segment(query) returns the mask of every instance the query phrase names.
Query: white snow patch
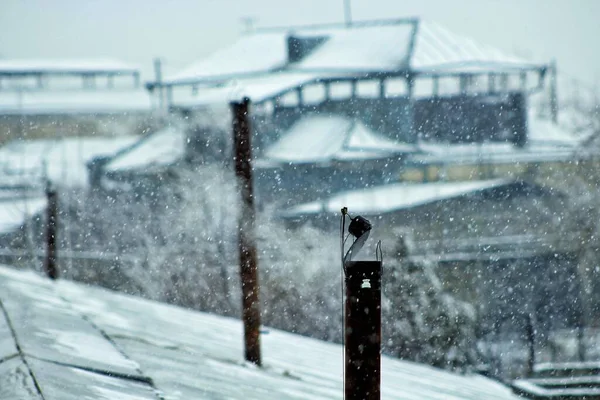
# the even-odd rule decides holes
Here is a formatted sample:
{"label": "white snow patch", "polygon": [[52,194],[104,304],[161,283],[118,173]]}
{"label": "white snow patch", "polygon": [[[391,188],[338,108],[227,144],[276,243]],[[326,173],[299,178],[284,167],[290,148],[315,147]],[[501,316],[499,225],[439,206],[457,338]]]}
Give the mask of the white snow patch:
{"label": "white snow patch", "polygon": [[371,215],[377,215],[382,213],[391,212],[458,196],[504,185],[511,181],[506,179],[460,182],[443,182],[408,184],[393,184],[372,188],[341,193],[325,200],[307,203],[288,209],[280,214],[284,216],[295,216],[322,213],[337,213],[343,207],[347,206],[356,213]]}
{"label": "white snow patch", "polygon": [[186,136],[182,129],[172,127],[168,127],[159,131],[153,133],[143,138],[134,146],[129,150],[118,156],[105,167],[107,171],[127,170],[141,168],[150,168],[154,166],[164,166],[172,164],[182,159],[185,152],[185,144]]}
{"label": "white snow patch", "polygon": [[283,137],[266,150],[265,160],[287,163],[293,163],[328,162],[336,160],[365,159],[373,159],[389,157],[395,154],[414,151],[413,146],[392,141],[372,131],[358,121],[354,121],[346,117],[330,115],[331,116],[313,116],[303,118],[293,125],[288,132],[284,133]]}
{"label": "white snow patch", "polygon": [[47,176],[51,181],[69,186],[85,186],[88,182],[88,172],[86,164],[96,157],[112,155],[138,141],[140,137],[134,136],[119,136],[117,137],[73,137],[60,139],[18,140],[13,141],[0,149],[0,173],[6,177],[12,177],[25,183],[37,182],[41,183],[46,169]]}
{"label": "white snow patch", "polygon": [[45,209],[47,203],[46,198],[41,197],[39,198],[35,198],[21,199],[17,198],[0,200],[0,233],[8,233],[13,232],[22,226],[33,216]]}
{"label": "white snow patch", "polygon": [[44,328],[38,334],[53,341],[52,345],[54,349],[63,354],[70,357],[76,357],[117,367],[136,369],[140,366],[135,362],[127,359],[114,348],[106,339],[99,335],[92,335],[77,331],[69,331],[65,327],[60,329]]}

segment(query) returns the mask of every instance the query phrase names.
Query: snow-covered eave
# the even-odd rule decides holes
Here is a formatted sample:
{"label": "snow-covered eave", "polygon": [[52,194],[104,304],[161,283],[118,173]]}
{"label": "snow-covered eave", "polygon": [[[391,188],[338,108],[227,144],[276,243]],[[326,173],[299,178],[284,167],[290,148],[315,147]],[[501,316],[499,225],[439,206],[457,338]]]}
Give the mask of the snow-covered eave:
{"label": "snow-covered eave", "polygon": [[140,69],[138,66],[117,60],[103,59],[85,59],[63,60],[37,59],[11,59],[7,60],[0,60],[0,76],[18,76],[47,74],[60,75],[98,75],[102,74],[119,75],[125,75],[138,74]]}
{"label": "snow-covered eave", "polygon": [[482,152],[481,155],[462,155],[454,156],[450,154],[442,155],[418,154],[406,160],[408,164],[423,166],[434,165],[464,165],[487,164],[496,164],[500,165],[505,164],[525,163],[546,162],[564,162],[575,161],[585,157],[585,155],[577,155],[574,149],[561,149],[556,151],[539,153],[537,152],[517,152],[510,154],[495,154],[487,152]]}
{"label": "snow-covered eave", "polygon": [[[280,218],[297,218],[318,215],[331,214],[338,211],[342,202],[350,203],[354,201],[360,203],[353,206],[354,211],[367,216],[377,216],[409,209],[437,202],[469,195],[511,184],[518,180],[501,178],[487,181],[447,182],[412,184],[399,183],[343,192],[329,198],[306,203],[295,206],[277,213]],[[392,193],[400,189],[409,191],[418,187],[433,190],[433,194],[417,196],[415,200],[409,201],[403,198],[397,204],[373,204],[375,197],[373,191],[378,191],[379,198],[388,198],[399,193]],[[460,190],[456,190],[451,193],[436,193],[441,190],[434,185],[463,186]],[[365,199],[369,200],[367,206]]]}
{"label": "snow-covered eave", "polygon": [[151,91],[156,88],[165,87],[191,86],[218,87],[238,79],[267,78],[281,73],[306,74],[310,76],[312,81],[330,81],[354,79],[378,79],[400,77],[404,78],[422,76],[442,76],[454,77],[464,75],[515,73],[537,71],[543,74],[549,66],[545,64],[529,63],[519,63],[491,62],[482,60],[434,65],[415,68],[406,66],[407,61],[399,64],[397,67],[377,69],[356,67],[357,68],[335,67],[311,68],[292,65],[285,67],[260,71],[251,71],[232,74],[177,78],[146,82],[147,89]]}
{"label": "snow-covered eave", "polygon": [[139,115],[144,115],[148,114],[152,111],[152,107],[129,107],[117,108],[109,107],[87,108],[78,108],[68,106],[70,107],[61,107],[49,108],[45,107],[41,108],[29,107],[19,109],[13,108],[6,108],[0,109],[0,115],[9,116],[41,116],[72,115],[130,115],[134,114]]}
{"label": "snow-covered eave", "polygon": [[527,397],[535,396],[535,398],[545,398],[550,399],[555,398],[559,399],[572,398],[585,398],[585,396],[593,397],[600,396],[600,389],[594,388],[555,388],[551,389],[542,387],[526,380],[515,380],[512,385],[515,393]]}
{"label": "snow-covered eave", "polygon": [[399,152],[390,152],[374,151],[368,150],[361,156],[361,152],[351,152],[355,155],[349,155],[345,156],[341,154],[325,158],[304,159],[298,160],[274,158],[262,158],[255,161],[254,166],[260,169],[277,168],[281,169],[290,167],[311,166],[318,168],[323,168],[339,166],[357,162],[366,163],[377,163],[389,161],[396,162],[403,158],[405,153]]}
{"label": "snow-covered eave", "polygon": [[159,175],[165,173],[170,169],[177,166],[182,160],[178,160],[176,161],[163,163],[159,162],[153,162],[142,165],[126,168],[118,168],[107,170],[105,173],[106,177],[110,179],[119,180],[125,177],[140,178],[138,177],[144,176],[149,177]]}
{"label": "snow-covered eave", "polygon": [[529,72],[536,71],[544,74],[548,67],[548,64],[512,62],[499,62],[481,60],[475,61],[457,62],[418,67],[410,70],[419,76],[446,76],[469,75],[492,74]]}
{"label": "snow-covered eave", "polygon": [[378,69],[355,67],[357,68],[337,67],[310,68],[299,65],[291,64],[285,67],[281,67],[259,71],[252,71],[229,74],[167,79],[160,81],[148,81],[145,86],[150,90],[160,87],[195,86],[214,87],[222,86],[232,81],[240,79],[267,78],[282,74],[306,74],[310,76],[312,81],[331,81],[353,79],[372,79],[400,77],[404,78],[420,76],[447,76],[452,77],[466,75],[513,73],[536,71],[544,74],[549,64],[514,62],[500,62],[481,60],[476,60],[417,67],[408,66],[408,59],[395,67]]}
{"label": "snow-covered eave", "polygon": [[233,80],[239,79],[258,78],[268,77],[280,69],[267,69],[260,71],[252,71],[229,74],[203,76],[176,78],[164,79],[161,81],[146,81],[146,88],[151,91],[156,88],[167,87],[192,86],[219,87]]}

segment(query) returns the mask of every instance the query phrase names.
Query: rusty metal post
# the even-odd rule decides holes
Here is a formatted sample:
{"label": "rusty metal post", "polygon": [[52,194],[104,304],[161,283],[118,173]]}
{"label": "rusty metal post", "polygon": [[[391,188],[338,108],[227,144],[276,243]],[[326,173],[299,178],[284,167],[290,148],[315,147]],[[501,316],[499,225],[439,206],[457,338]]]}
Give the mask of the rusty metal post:
{"label": "rusty metal post", "polygon": [[345,280],[346,290],[345,321],[345,400],[380,400],[381,364],[381,261],[351,261],[346,263],[346,276]]}
{"label": "rusty metal post", "polygon": [[58,270],[56,264],[56,237],[57,233],[58,213],[57,211],[58,205],[57,193],[49,181],[46,186],[47,208],[46,235],[46,255],[44,265],[45,271],[48,277],[54,280],[58,278]]}
{"label": "rusty metal post", "polygon": [[261,366],[260,337],[259,333],[260,321],[260,313],[257,256],[254,231],[255,218],[251,159],[251,133],[249,119],[249,99],[245,98],[242,102],[234,102],[230,104],[233,115],[233,131],[235,163],[235,172],[240,186],[242,205],[238,218],[238,238],[242,296],[242,317],[244,326],[245,348],[245,356],[246,360]]}

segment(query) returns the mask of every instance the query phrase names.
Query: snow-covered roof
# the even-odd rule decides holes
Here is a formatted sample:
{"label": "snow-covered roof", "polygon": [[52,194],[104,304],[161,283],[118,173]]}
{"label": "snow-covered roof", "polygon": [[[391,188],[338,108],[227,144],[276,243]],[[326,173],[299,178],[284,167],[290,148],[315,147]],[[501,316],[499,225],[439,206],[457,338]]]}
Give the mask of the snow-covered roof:
{"label": "snow-covered roof", "polygon": [[291,64],[287,67],[291,70],[321,71],[325,70],[338,71],[357,71],[361,72],[382,71],[396,71],[408,68],[410,61],[410,49],[413,32],[413,24],[409,23],[383,23],[369,25],[338,28],[290,31],[297,37],[322,37],[326,38],[325,42],[299,62]]}
{"label": "snow-covered roof", "polygon": [[279,214],[284,217],[292,217],[317,214],[326,214],[339,213],[340,208],[348,206],[355,213],[366,215],[378,215],[410,208],[438,201],[456,197],[506,185],[513,181],[506,179],[496,179],[492,180],[457,182],[409,183],[392,184],[365,189],[350,191],[337,194],[327,199],[315,201],[299,205],[284,211]]}
{"label": "snow-covered roof", "polygon": [[74,59],[70,60],[60,59],[0,59],[0,75],[46,74],[133,74],[139,72],[139,68],[134,65],[114,59]]}
{"label": "snow-covered roof", "polygon": [[491,46],[480,43],[470,38],[452,32],[432,21],[420,21],[415,39],[414,49],[412,54],[410,63],[412,69],[418,72],[440,73],[445,72],[483,72],[487,71],[496,72],[525,69],[538,68],[541,64],[532,62],[505,52]]}
{"label": "snow-covered roof", "polygon": [[186,136],[184,130],[174,127],[168,127],[152,133],[142,138],[129,149],[122,152],[113,158],[105,167],[105,171],[110,172],[143,169],[150,172],[153,168],[167,166],[175,163],[183,158],[185,151],[185,144]]}
{"label": "snow-covered roof", "polygon": [[497,164],[560,161],[567,161],[573,159],[577,147],[584,137],[578,137],[550,121],[544,120],[530,115],[528,122],[528,141],[524,147],[519,147],[507,142],[491,142],[454,144],[430,142],[422,142],[417,145],[418,151],[410,156],[408,162],[419,164],[473,164],[482,163]]}
{"label": "snow-covered roof", "polygon": [[243,36],[231,46],[217,51],[205,59],[196,62],[179,72],[167,78],[166,82],[200,78],[209,79],[221,77],[225,78],[269,71],[285,66],[287,62],[287,43],[285,35],[277,32],[247,35]]}
{"label": "snow-covered roof", "polygon": [[112,114],[132,112],[150,112],[153,108],[153,100],[149,93],[143,89],[135,90],[110,90],[106,89],[98,90],[91,89],[89,90],[44,90],[0,91],[0,114],[20,115],[41,114]]}
{"label": "snow-covered roof", "polygon": [[302,163],[326,163],[337,161],[380,159],[414,151],[414,146],[393,141],[374,132],[359,121],[355,121],[347,117],[335,115],[314,115],[301,118],[276,142],[266,150],[264,158],[257,163],[258,166],[273,164]]}
{"label": "snow-covered roof", "polygon": [[4,198],[0,199],[0,234],[10,233],[23,226],[26,221],[43,210],[46,206],[47,201],[45,197],[29,198],[22,198],[14,197],[12,198]]}
{"label": "snow-covered roof", "polygon": [[333,76],[333,74],[327,73],[309,73],[287,72],[284,71],[280,72],[274,72],[266,76],[243,76],[239,78],[231,79],[225,81],[217,87],[209,86],[203,87],[196,92],[187,91],[185,92],[178,92],[174,100],[174,105],[182,108],[215,104],[224,104],[232,101],[236,101],[246,97],[250,98],[254,102],[260,102],[285,93],[295,88],[311,83],[328,76]]}
{"label": "snow-covered roof", "polygon": [[[243,360],[243,329],[240,321],[158,303],[66,281],[53,282],[28,271],[19,271],[0,266],[0,300],[3,311],[0,316],[0,400],[29,399],[63,400],[88,399],[209,399],[223,398],[256,400],[283,399],[339,399],[343,397],[342,376],[342,346],[270,329],[261,335],[263,367],[258,369]],[[382,357],[382,398],[410,400],[456,399],[469,400],[502,400],[517,399],[506,386],[478,375],[457,375],[415,363]]]}
{"label": "snow-covered roof", "polygon": [[[480,44],[471,39],[453,33],[432,22],[409,19],[402,20],[355,23],[351,25],[331,25],[304,27],[293,27],[274,30],[260,30],[246,34],[231,46],[220,50],[211,56],[162,81],[163,84],[210,84],[226,85],[217,91],[224,97],[245,96],[257,101],[276,96],[286,89],[322,79],[378,73],[404,73],[410,71],[418,73],[469,73],[498,72],[540,68],[541,65],[505,53],[490,46]],[[287,39],[291,36],[301,39],[323,39],[321,43],[298,60],[289,61]],[[204,97],[186,99],[186,103],[207,102]],[[179,106],[179,98],[174,99]],[[233,86],[237,91],[231,92]],[[278,83],[270,83],[271,79]]]}
{"label": "snow-covered roof", "polygon": [[70,186],[85,186],[88,181],[88,172],[86,164],[96,157],[112,155],[138,141],[139,136],[118,136],[114,137],[72,137],[60,139],[15,140],[0,148],[0,175],[4,178],[11,178],[28,183],[41,182],[46,168],[48,178],[54,182]]}

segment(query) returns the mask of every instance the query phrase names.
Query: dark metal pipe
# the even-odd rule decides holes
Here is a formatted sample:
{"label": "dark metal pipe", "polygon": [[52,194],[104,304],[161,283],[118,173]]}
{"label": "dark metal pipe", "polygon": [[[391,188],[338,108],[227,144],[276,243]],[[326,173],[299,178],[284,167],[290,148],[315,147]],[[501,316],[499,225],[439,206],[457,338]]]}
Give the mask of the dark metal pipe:
{"label": "dark metal pipe", "polygon": [[57,213],[58,204],[57,193],[55,189],[54,190],[49,182],[46,187],[47,205],[46,241],[46,254],[44,266],[47,276],[54,280],[58,278],[58,270],[56,264],[56,241],[58,217],[58,211]]}
{"label": "dark metal pipe", "polygon": [[249,99],[245,98],[242,102],[234,102],[230,104],[233,115],[233,127],[235,163],[235,171],[240,189],[242,203],[238,218],[238,240],[243,309],[242,316],[244,327],[245,349],[245,356],[246,360],[260,366],[261,362],[260,339],[259,331],[260,325],[260,312],[257,253],[254,234],[255,220],[251,158],[251,132],[249,118]]}
{"label": "dark metal pipe", "polygon": [[528,351],[527,370],[528,376],[533,376],[536,362],[535,345],[536,338],[535,337],[535,327],[536,323],[535,320],[535,316],[532,312],[526,315],[526,332],[528,347]]}
{"label": "dark metal pipe", "polygon": [[346,274],[345,283],[346,287],[345,322],[345,400],[375,400],[380,399],[381,365],[381,261],[350,261],[345,264]]}

